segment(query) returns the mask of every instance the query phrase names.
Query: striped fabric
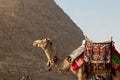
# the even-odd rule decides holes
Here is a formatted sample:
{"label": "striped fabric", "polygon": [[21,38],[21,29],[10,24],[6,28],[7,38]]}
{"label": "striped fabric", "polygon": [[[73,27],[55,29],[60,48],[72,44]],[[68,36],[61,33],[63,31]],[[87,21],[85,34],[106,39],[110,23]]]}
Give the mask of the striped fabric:
{"label": "striped fabric", "polygon": [[120,54],[115,48],[115,46],[112,46],[112,62],[113,66],[116,70],[120,72]]}
{"label": "striped fabric", "polygon": [[77,58],[79,59],[76,59],[71,67],[72,70],[76,70],[81,67],[84,63],[83,59],[81,58]]}

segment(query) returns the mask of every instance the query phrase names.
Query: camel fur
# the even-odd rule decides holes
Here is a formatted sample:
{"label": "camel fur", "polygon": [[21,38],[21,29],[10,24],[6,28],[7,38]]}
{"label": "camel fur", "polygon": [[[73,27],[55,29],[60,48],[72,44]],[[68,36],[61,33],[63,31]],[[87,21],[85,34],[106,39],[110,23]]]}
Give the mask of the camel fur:
{"label": "camel fur", "polygon": [[56,55],[55,46],[54,48],[52,41],[48,38],[44,38],[46,39],[36,40],[34,41],[33,44],[34,47],[38,47],[42,49],[47,57],[48,60],[47,65],[49,68],[50,71],[54,64],[58,69],[60,71],[69,71],[69,70],[78,77],[78,80],[86,80],[84,70],[84,65],[76,70],[72,70],[71,68],[71,64],[69,60],[68,61],[68,56],[62,63],[62,67],[61,67],[57,64],[59,64],[59,61],[55,62],[57,63],[52,62],[52,60]]}

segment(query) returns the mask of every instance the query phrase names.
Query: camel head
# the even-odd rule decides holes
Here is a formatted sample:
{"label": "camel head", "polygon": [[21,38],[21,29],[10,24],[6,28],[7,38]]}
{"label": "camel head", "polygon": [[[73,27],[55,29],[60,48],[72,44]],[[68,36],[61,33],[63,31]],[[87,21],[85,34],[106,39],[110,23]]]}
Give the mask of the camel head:
{"label": "camel head", "polygon": [[43,49],[43,50],[46,55],[48,60],[47,65],[49,67],[49,71],[53,66],[55,63],[55,65],[58,64],[58,57],[57,57],[55,49],[53,43],[52,45],[52,41],[48,38],[44,38],[46,39],[36,40],[34,41],[33,44],[34,47],[38,47],[42,49]]}
{"label": "camel head", "polygon": [[34,41],[33,44],[34,47],[39,47],[43,49],[45,49],[46,48],[48,44],[52,44],[51,40],[48,38],[44,38],[46,39],[36,40]]}

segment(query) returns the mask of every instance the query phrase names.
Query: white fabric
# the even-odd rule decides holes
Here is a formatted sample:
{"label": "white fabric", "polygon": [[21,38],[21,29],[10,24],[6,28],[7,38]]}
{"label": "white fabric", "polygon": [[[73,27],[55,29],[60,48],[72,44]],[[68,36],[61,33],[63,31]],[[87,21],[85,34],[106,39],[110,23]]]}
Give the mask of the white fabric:
{"label": "white fabric", "polygon": [[72,54],[70,54],[71,59],[72,57],[72,61],[73,61],[84,52],[85,46],[86,45],[81,45],[81,46],[77,48],[77,49],[72,52]]}

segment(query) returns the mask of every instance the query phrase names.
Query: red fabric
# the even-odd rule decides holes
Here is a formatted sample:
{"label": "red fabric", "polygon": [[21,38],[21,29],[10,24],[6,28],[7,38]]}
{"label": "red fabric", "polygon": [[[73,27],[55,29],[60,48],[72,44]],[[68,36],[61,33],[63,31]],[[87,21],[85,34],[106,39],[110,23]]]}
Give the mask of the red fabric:
{"label": "red fabric", "polygon": [[54,58],[54,63],[56,63],[59,59],[56,55]]}
{"label": "red fabric", "polygon": [[80,58],[79,58],[76,60],[75,61],[72,66],[71,65],[72,70],[76,70],[84,64],[84,61]]}
{"label": "red fabric", "polygon": [[82,66],[84,62],[83,59],[79,58],[75,61],[76,63],[80,68]]}
{"label": "red fabric", "polygon": [[120,72],[120,66],[117,66],[116,70]]}
{"label": "red fabric", "polygon": [[[116,50],[114,45],[113,44],[112,49],[113,54],[115,54],[120,60],[120,53]],[[120,65],[116,65],[112,59],[112,65],[116,70],[120,72]]]}
{"label": "red fabric", "polygon": [[77,70],[79,67],[75,62],[74,63],[71,67],[72,70]]}
{"label": "red fabric", "polygon": [[119,60],[120,58],[120,54],[115,48],[115,46],[112,46],[112,52],[114,52],[114,54],[118,56]]}

